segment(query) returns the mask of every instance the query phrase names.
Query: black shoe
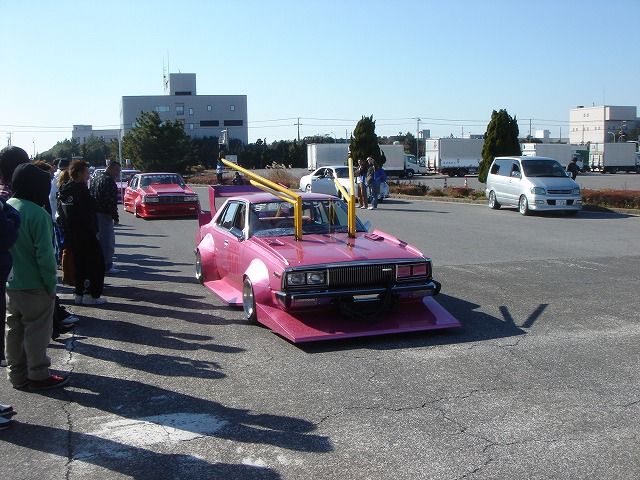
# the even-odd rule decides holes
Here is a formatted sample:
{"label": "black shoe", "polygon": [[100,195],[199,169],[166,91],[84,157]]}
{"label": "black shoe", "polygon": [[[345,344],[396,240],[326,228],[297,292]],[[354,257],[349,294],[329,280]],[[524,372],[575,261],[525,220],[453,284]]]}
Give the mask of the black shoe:
{"label": "black shoe", "polygon": [[56,339],[61,335],[69,332],[73,329],[75,325],[71,325],[57,324],[56,326],[55,324],[52,334],[52,340]]}

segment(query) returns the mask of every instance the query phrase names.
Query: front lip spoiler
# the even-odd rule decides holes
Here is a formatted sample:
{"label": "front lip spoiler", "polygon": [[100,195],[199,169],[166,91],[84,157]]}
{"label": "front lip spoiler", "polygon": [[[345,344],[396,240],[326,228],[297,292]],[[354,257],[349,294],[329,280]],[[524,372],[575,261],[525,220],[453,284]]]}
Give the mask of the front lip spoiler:
{"label": "front lip spoiler", "polygon": [[424,296],[435,296],[439,294],[441,289],[441,284],[434,280],[430,280],[424,283],[407,285],[397,284],[390,287],[378,287],[358,289],[352,289],[330,290],[305,292],[301,291],[290,292],[280,291],[275,292],[276,297],[287,309],[297,300],[328,298],[329,299],[362,295],[378,295],[387,293],[396,294],[409,293],[419,291],[424,291]]}

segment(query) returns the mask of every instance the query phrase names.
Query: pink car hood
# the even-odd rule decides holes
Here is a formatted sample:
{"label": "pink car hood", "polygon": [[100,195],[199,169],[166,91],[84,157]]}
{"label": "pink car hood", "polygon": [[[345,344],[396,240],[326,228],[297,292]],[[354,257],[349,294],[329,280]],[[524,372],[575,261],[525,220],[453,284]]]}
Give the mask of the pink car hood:
{"label": "pink car hood", "polygon": [[419,250],[379,230],[372,233],[358,233],[356,238],[351,239],[344,233],[328,235],[304,235],[303,240],[299,242],[295,240],[293,236],[271,237],[253,237],[249,240],[269,251],[286,265],[294,267],[308,265],[322,265],[354,261],[412,259],[419,259],[424,258]]}
{"label": "pink car hood", "polygon": [[153,184],[144,188],[144,191],[149,194],[191,194],[194,192],[187,185],[184,188],[177,184]]}

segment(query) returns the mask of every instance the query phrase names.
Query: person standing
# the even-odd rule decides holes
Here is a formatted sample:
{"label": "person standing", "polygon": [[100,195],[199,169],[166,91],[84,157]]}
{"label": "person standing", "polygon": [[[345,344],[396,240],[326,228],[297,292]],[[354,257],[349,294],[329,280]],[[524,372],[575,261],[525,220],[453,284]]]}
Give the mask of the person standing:
{"label": "person standing", "polygon": [[96,204],[98,233],[98,238],[102,251],[105,263],[105,269],[106,273],[114,274],[120,271],[113,266],[113,259],[115,248],[115,232],[114,225],[119,223],[118,204],[118,188],[116,182],[120,178],[121,164],[115,161],[111,161],[104,172],[91,180],[90,192]]}
{"label": "person standing", "polygon": [[17,240],[20,222],[20,217],[18,211],[6,203],[4,199],[0,198],[0,313],[2,316],[2,321],[0,327],[0,366],[6,367],[7,363],[5,357],[5,331],[6,299],[5,295],[6,289],[6,283],[12,268],[12,259],[9,250]]}
{"label": "person standing", "polygon": [[365,182],[368,169],[368,164],[364,159],[360,158],[358,161],[358,167],[356,171],[356,181],[358,189],[359,208],[366,209],[368,206],[368,194],[366,184]]}
{"label": "person standing", "polygon": [[570,175],[573,180],[575,180],[580,169],[577,163],[578,157],[574,156],[567,166],[566,170]]}
{"label": "person standing", "polygon": [[105,263],[101,247],[97,238],[98,229],[97,224],[95,200],[91,197],[87,184],[89,177],[88,164],[82,160],[73,160],[69,168],[70,180],[60,188],[58,209],[59,217],[64,229],[65,243],[65,248],[70,248],[74,258],[75,268],[75,303],[79,305],[98,305],[106,303],[106,299],[101,297],[104,286]]}
{"label": "person standing", "polygon": [[10,249],[13,262],[13,269],[7,283],[6,352],[7,364],[7,375],[14,388],[20,389],[41,390],[58,387],[67,383],[68,378],[49,372],[50,360],[46,353],[53,327],[51,320],[54,310],[54,303],[57,278],[57,271],[53,245],[53,227],[50,214],[46,210],[50,186],[50,176],[33,164],[22,164],[15,169],[12,179],[13,197],[6,202],[19,212],[21,220],[17,241]]}
{"label": "person standing", "polygon": [[372,157],[367,157],[368,168],[366,178],[366,183],[371,193],[371,204],[368,208],[369,210],[377,208],[379,192],[379,183],[376,182],[376,173],[377,167]]}
{"label": "person standing", "polygon": [[223,181],[223,176],[224,166],[221,160],[223,159],[222,154],[220,154],[217,161],[216,170],[217,183],[222,185]]}

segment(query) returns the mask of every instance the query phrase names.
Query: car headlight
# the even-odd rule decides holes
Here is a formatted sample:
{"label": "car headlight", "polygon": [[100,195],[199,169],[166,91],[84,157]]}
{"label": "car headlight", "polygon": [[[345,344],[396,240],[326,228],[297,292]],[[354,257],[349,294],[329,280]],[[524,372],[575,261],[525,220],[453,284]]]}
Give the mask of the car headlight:
{"label": "car headlight", "polygon": [[546,191],[544,188],[540,187],[532,187],[530,190],[531,193],[535,195],[546,195]]}
{"label": "car headlight", "polygon": [[396,268],[396,279],[408,279],[414,277],[427,277],[430,273],[430,269],[429,264],[425,262],[413,264],[408,264],[398,265]]}
{"label": "car headlight", "polygon": [[324,272],[307,272],[306,277],[306,281],[308,285],[316,285],[323,284],[325,283],[325,279],[326,277]]}
{"label": "car headlight", "polygon": [[572,189],[572,194],[575,195],[580,195],[581,192],[580,187],[577,187]]}
{"label": "car headlight", "polygon": [[159,201],[159,197],[157,196],[145,195],[142,200],[143,203],[158,203]]}
{"label": "car headlight", "polygon": [[183,201],[188,202],[192,202],[197,200],[198,199],[197,195],[193,195],[189,194],[191,195],[185,195],[183,199]]}
{"label": "car headlight", "polygon": [[306,274],[303,272],[298,272],[294,273],[291,273],[287,274],[287,284],[290,286],[300,286],[305,285],[306,278]]}

